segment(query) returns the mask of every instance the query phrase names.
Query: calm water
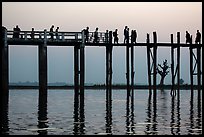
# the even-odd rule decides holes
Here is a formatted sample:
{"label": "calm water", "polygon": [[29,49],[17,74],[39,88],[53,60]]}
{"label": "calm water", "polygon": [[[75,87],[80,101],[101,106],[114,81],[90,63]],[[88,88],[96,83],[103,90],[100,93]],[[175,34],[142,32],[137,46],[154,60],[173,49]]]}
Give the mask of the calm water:
{"label": "calm water", "polygon": [[[85,134],[91,135],[100,134],[111,134],[116,135],[120,134],[124,135],[127,134],[146,135],[150,134],[163,135],[175,135],[202,134],[202,97],[198,102],[198,92],[196,89],[192,97],[191,90],[180,90],[180,96],[171,97],[169,90],[162,91],[158,90],[157,93],[157,102],[153,104],[153,97],[149,96],[148,90],[135,90],[134,95],[134,104],[128,106],[126,101],[127,91],[125,90],[112,90],[112,108],[106,109],[106,90],[85,90],[84,108],[79,112],[76,108],[76,104],[74,100],[74,90],[48,90],[47,105],[41,108],[45,109],[39,109],[38,100],[38,90],[10,90],[9,98],[8,113],[7,117],[5,119],[5,126],[8,134],[13,135],[36,135],[40,134],[57,135],[62,135]],[[202,95],[202,89],[201,91],[201,97]]]}

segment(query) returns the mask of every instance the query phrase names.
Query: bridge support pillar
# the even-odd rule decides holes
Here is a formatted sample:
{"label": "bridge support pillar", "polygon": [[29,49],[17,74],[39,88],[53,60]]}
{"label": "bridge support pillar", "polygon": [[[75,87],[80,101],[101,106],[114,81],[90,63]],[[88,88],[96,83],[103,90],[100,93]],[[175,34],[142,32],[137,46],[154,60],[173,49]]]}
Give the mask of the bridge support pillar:
{"label": "bridge support pillar", "polygon": [[[179,95],[180,85],[180,32],[177,32],[177,44],[176,48],[174,45],[173,47],[173,34],[171,34],[171,45],[172,43],[171,50],[171,70],[172,80],[171,95],[174,95],[175,93],[175,79],[177,75],[177,87],[178,93]],[[175,61],[174,57],[175,53],[174,51],[177,47],[177,52],[176,56],[177,56],[176,66],[176,70],[174,72],[174,65],[175,65],[174,61]]]}
{"label": "bridge support pillar", "polygon": [[[47,34],[45,29],[44,34],[44,43],[38,46],[39,64],[39,92],[38,109],[38,127],[41,128],[46,128],[47,126],[47,94]],[[46,132],[42,132],[42,134],[47,134]]]}
{"label": "bridge support pillar", "polygon": [[[148,74],[148,79],[150,91],[151,94],[151,88],[153,88],[154,94],[153,93],[154,98],[153,98],[155,102],[156,100],[156,95],[157,97],[156,91],[156,87],[157,87],[156,83],[157,77],[156,78],[157,70],[157,37],[156,32],[153,32],[153,34],[154,46],[147,46],[147,58]],[[147,43],[149,43],[149,34],[147,34]],[[153,86],[152,83],[152,77],[151,77],[153,74]]]}
{"label": "bridge support pillar", "polygon": [[[190,52],[190,75],[191,87],[191,91],[193,91],[194,83],[194,79],[193,79],[194,77],[192,76],[197,76],[197,83],[198,93],[201,93],[199,92],[201,89],[201,48],[200,46],[195,48],[194,49],[191,45],[189,48]],[[197,68],[197,73],[196,70],[196,66]]]}
{"label": "bridge support pillar", "polygon": [[106,47],[106,133],[111,133],[111,129],[112,117],[112,48],[114,48],[110,45],[109,45],[107,46]]}
{"label": "bridge support pillar", "polygon": [[74,124],[74,134],[84,134],[84,118],[85,120],[84,111],[84,84],[85,78],[84,80],[85,74],[85,49],[84,51],[85,46],[84,35],[84,31],[82,31],[82,43],[79,45],[75,45],[74,48],[74,85],[75,89],[74,100],[74,122],[80,122],[80,124]]}
{"label": "bridge support pillar", "polygon": [[1,67],[0,73],[1,71],[1,90],[0,88],[1,96],[1,111],[0,109],[1,117],[1,121],[2,133],[6,135],[9,130],[8,125],[8,106],[9,100],[8,102],[9,96],[9,75],[8,54],[9,46],[8,48],[7,37],[7,29],[4,27],[2,27],[2,38],[1,53],[0,58],[1,56],[0,62],[1,66],[0,69]]}
{"label": "bridge support pillar", "polygon": [[130,97],[131,99],[132,104],[134,100],[134,72],[135,74],[134,69],[134,46],[130,45],[132,46],[127,45],[126,48],[126,72],[127,88],[127,102],[131,102],[129,101]]}

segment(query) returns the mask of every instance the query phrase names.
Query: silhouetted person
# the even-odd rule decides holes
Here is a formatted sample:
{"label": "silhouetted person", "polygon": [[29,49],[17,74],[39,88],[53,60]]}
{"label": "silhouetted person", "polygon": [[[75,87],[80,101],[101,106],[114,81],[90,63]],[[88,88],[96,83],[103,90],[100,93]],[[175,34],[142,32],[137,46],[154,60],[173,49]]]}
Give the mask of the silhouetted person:
{"label": "silhouetted person", "polygon": [[13,29],[13,38],[17,38],[17,34],[16,31],[17,33],[15,26]]}
{"label": "silhouetted person", "polygon": [[129,44],[129,29],[128,27],[125,34],[126,44]]}
{"label": "silhouetted person", "polygon": [[134,35],[133,39],[134,43],[138,43],[136,41],[137,37],[137,33],[135,29],[133,35],[134,33]]}
{"label": "silhouetted person", "polygon": [[14,31],[13,34],[13,38],[19,38],[20,32],[21,31],[19,27],[18,26],[17,24],[15,29],[14,27],[13,30]]}
{"label": "silhouetted person", "polygon": [[108,43],[108,34],[109,34],[108,30],[106,30],[105,37],[105,43]]}
{"label": "silhouetted person", "polygon": [[85,42],[88,42],[89,40],[89,27],[86,27],[86,29],[84,31],[85,38]]}
{"label": "silhouetted person", "polygon": [[58,31],[59,33],[59,27],[57,27],[55,31],[55,35],[57,40],[59,40],[59,36]]}
{"label": "silhouetted person", "polygon": [[201,44],[201,32],[200,34],[199,30],[197,30],[195,42],[197,44]]}
{"label": "silhouetted person", "polygon": [[30,34],[32,40],[33,38],[34,40],[35,31],[34,33],[34,28],[32,28],[31,35]]}
{"label": "silhouetted person", "polygon": [[92,42],[97,43],[99,42],[98,37],[99,39],[98,34],[98,27],[97,27],[94,33],[94,41]]}
{"label": "silhouetted person", "polygon": [[124,31],[124,43],[126,43],[127,39],[126,38],[127,30],[127,26],[125,26]]}
{"label": "silhouetted person", "polygon": [[115,43],[118,44],[118,32],[117,31],[119,30],[115,29],[115,31],[113,33],[114,41],[114,45]]}
{"label": "silhouetted person", "polygon": [[135,38],[136,38],[134,30],[132,30],[131,33],[131,44],[135,43]]}
{"label": "silhouetted person", "polygon": [[190,34],[187,30],[186,32],[186,45],[187,43],[191,44],[192,42],[191,43],[192,36],[190,36]]}
{"label": "silhouetted person", "polygon": [[53,39],[54,37],[53,30],[54,32],[53,28],[54,30],[54,25],[52,25],[50,29],[50,33],[49,33],[51,37],[49,38]]}

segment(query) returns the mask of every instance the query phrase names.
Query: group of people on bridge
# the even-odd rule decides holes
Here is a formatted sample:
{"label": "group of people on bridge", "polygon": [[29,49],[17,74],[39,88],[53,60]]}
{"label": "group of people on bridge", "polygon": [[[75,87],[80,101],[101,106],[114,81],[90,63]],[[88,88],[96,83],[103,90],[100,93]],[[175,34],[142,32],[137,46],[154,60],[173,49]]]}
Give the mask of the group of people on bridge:
{"label": "group of people on bridge", "polygon": [[[199,30],[197,30],[195,41],[195,44],[201,44],[201,32],[200,34]],[[192,44],[192,35],[190,35],[190,34],[187,30],[186,33],[186,45],[187,43]]]}
{"label": "group of people on bridge", "polygon": [[[124,32],[124,43],[129,44],[129,40],[131,37],[131,41],[132,45],[134,43],[136,43],[137,34],[136,30],[132,30],[131,32],[131,36],[129,36],[129,29],[126,25],[125,27]],[[105,42],[107,42],[110,38],[111,40],[113,35],[114,40],[114,44],[118,44],[119,39],[118,36],[118,29],[114,29],[116,30],[112,32],[113,31],[110,31],[106,30],[105,37]],[[92,36],[89,36],[90,32],[89,34],[89,27],[86,27],[86,29],[83,29],[85,37],[85,42],[90,42],[91,40],[89,39],[92,39]],[[98,27],[97,27],[94,32],[93,35],[94,38],[93,43],[99,43],[99,38]]]}
{"label": "group of people on bridge", "polygon": [[[86,29],[83,29],[85,37],[85,42],[90,42],[92,41],[92,37],[94,38],[93,41],[93,43],[99,43],[100,39],[99,38],[99,31],[98,33],[99,28],[97,26],[93,34],[90,37],[89,27],[86,27]],[[132,44],[136,43],[137,35],[137,34],[136,30],[131,30],[131,35],[129,35],[129,30],[128,26],[125,26],[124,31],[124,44],[129,44],[129,40],[131,40],[131,44]],[[118,44],[119,39],[118,34],[118,29],[115,29],[115,31],[110,31],[106,30],[105,35],[105,42],[108,42],[108,40],[111,40],[112,43],[112,35],[114,39],[114,44]],[[58,40],[60,39],[58,32],[59,32],[59,28],[58,26],[54,32],[54,25],[51,25],[49,33],[51,41],[52,40],[54,40],[54,35],[57,41]],[[13,38],[20,38],[20,32],[21,30],[17,24],[16,26],[13,30]],[[201,44],[201,33],[197,29],[195,40],[195,44]],[[187,30],[186,33],[186,44],[192,44],[192,36]],[[31,39],[34,39],[35,37],[35,32],[33,27],[30,35]],[[21,38],[23,37],[21,34]]]}

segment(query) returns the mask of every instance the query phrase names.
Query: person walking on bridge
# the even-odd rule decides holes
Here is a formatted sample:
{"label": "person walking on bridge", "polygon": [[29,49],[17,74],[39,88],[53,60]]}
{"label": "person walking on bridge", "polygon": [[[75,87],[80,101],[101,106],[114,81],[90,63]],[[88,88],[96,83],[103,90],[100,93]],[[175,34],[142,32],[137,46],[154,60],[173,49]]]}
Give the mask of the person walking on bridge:
{"label": "person walking on bridge", "polygon": [[115,29],[115,31],[113,33],[114,41],[114,45],[115,43],[118,44],[118,32],[117,31],[119,30]]}
{"label": "person walking on bridge", "polygon": [[50,37],[53,41],[54,37],[54,33],[53,35],[54,30],[52,29],[54,29],[54,25],[52,25],[50,29],[50,33],[49,33],[51,37]]}
{"label": "person walking on bridge", "polygon": [[197,44],[201,44],[201,32],[200,34],[199,30],[197,30],[195,42]]}
{"label": "person walking on bridge", "polygon": [[85,42],[88,42],[89,40],[89,27],[86,27],[86,29],[84,31],[85,38]]}
{"label": "person walking on bridge", "polygon": [[98,43],[99,42],[98,37],[99,39],[98,34],[98,27],[97,27],[94,33],[94,39],[93,43]]}
{"label": "person walking on bridge", "polygon": [[59,33],[59,27],[57,27],[55,31],[56,40],[59,40],[59,36],[58,31]]}

